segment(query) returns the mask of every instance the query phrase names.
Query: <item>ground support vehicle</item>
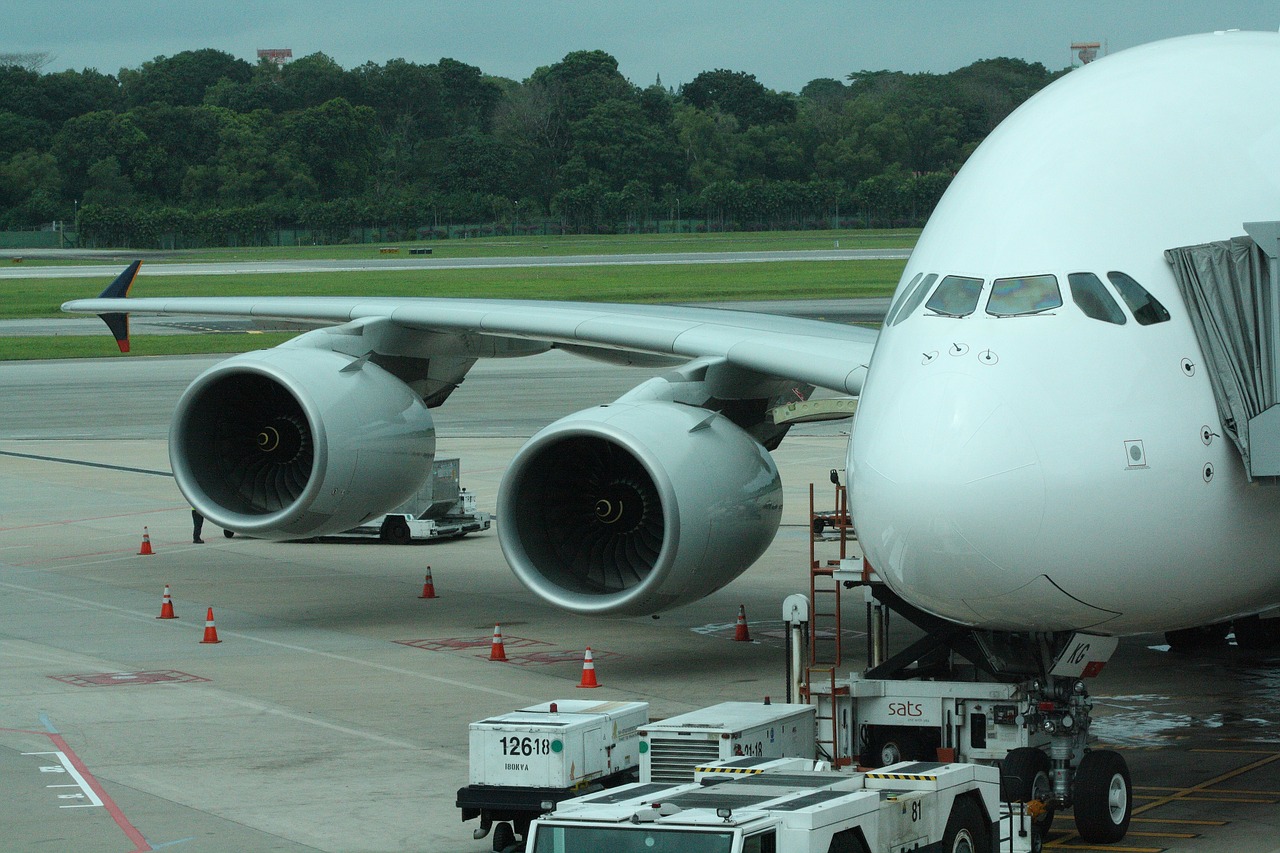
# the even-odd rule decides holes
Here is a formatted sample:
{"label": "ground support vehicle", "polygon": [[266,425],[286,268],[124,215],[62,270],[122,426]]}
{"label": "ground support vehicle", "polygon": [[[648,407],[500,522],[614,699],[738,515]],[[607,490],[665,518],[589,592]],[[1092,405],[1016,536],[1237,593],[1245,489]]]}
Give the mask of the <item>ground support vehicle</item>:
{"label": "ground support vehicle", "polygon": [[679,784],[642,783],[566,801],[531,824],[528,853],[802,853],[896,853],[913,850],[940,850],[948,853],[1032,850],[1026,817],[1020,806],[1005,807],[999,802],[998,770],[987,766],[933,762],[906,762],[868,773],[832,771],[826,763],[799,759],[742,758],[698,768],[697,781]]}
{"label": "ground support vehicle", "polygon": [[648,722],[648,703],[581,700],[559,700],[470,723],[470,784],[457,792],[456,806],[462,810],[462,821],[480,818],[480,826],[472,835],[478,840],[493,830],[493,849],[498,852],[517,845],[516,837],[526,837],[530,821],[558,801],[639,780],[639,728]]}
{"label": "ground support vehicle", "polygon": [[701,764],[742,756],[761,758],[797,757],[813,759],[815,747],[815,707],[804,704],[774,704],[755,702],[726,702],[644,725],[640,730],[640,782],[692,782],[695,769]]}
{"label": "ground support vehicle", "polygon": [[434,459],[432,475],[410,499],[387,514],[375,517],[352,529],[328,538],[378,538],[386,542],[402,544],[418,541],[459,538],[468,534],[489,529],[492,521],[491,514],[477,510],[476,496],[460,486],[460,460],[456,458]]}
{"label": "ground support vehicle", "polygon": [[[1058,808],[1073,808],[1077,832],[1089,843],[1112,843],[1125,837],[1132,812],[1132,787],[1127,765],[1119,752],[1090,747],[1091,703],[1085,679],[1098,674],[1118,645],[1115,638],[1076,632],[1029,634],[972,631],[915,609],[878,581],[873,570],[861,560],[841,559],[837,565],[813,563],[833,581],[828,590],[858,590],[867,606],[868,668],[840,678],[831,664],[796,665],[797,652],[789,665],[788,686],[799,675],[800,694],[817,706],[819,754],[840,766],[858,760],[869,767],[896,760],[950,760],[999,763],[1005,800],[1025,802],[1034,817],[1038,839],[1046,833]],[[886,656],[889,610],[921,628],[925,635],[897,654]],[[805,608],[791,602],[784,606],[784,617],[801,636],[796,621]]]}

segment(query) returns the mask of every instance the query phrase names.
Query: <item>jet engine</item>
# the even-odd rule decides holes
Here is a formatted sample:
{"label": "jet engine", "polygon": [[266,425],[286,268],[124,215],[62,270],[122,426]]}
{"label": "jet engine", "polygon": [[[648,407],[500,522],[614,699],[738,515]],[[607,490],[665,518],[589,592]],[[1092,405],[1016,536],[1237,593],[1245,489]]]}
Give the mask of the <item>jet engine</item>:
{"label": "jet engine", "polygon": [[498,535],[508,562],[524,584],[550,603],[582,614],[644,615],[689,603],[716,591],[746,570],[769,546],[781,521],[782,491],[778,470],[766,449],[726,417],[701,408],[665,401],[616,402],[570,415],[541,430],[516,455],[501,484],[498,500]]}
{"label": "jet engine", "polygon": [[170,461],[178,486],[194,508],[215,524],[236,532],[269,539],[303,538],[347,530],[404,502],[429,476],[435,451],[434,425],[426,406],[403,382],[367,360],[309,347],[286,346],[240,355],[221,362],[197,377],[180,398],[170,432]]}

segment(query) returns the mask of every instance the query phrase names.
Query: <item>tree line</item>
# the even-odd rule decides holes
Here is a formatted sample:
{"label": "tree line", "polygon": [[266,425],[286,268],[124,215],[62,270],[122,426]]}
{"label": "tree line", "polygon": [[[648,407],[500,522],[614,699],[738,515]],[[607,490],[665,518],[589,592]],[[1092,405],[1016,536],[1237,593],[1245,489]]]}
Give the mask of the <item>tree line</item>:
{"label": "tree line", "polygon": [[945,75],[860,70],[843,79],[814,79],[796,93],[771,91],[749,73],[722,69],[704,72],[677,88],[635,85],[621,75],[615,58],[600,50],[573,52],[518,83],[448,58],[426,65],[398,59],[346,69],[321,52],[279,66],[266,60],[255,65],[218,50],[200,49],[156,58],[112,76],[92,69],[44,73],[36,62],[0,62],[0,229],[34,228],[59,219],[87,245],[211,245],[350,240],[357,233],[398,240],[495,233],[651,231],[678,227],[729,230],[918,224],[926,218],[960,164],[1001,118],[1056,76],[1040,64],[1005,58],[983,60]]}

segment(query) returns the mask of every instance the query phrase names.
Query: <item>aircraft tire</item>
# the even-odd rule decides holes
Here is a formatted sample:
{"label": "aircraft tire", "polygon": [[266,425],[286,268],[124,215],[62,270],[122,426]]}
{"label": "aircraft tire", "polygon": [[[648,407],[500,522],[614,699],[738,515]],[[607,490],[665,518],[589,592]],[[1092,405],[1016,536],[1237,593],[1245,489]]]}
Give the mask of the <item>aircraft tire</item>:
{"label": "aircraft tire", "polygon": [[1076,772],[1074,786],[1074,813],[1077,832],[1088,843],[1113,843],[1124,838],[1131,818],[1133,805],[1131,780],[1127,764],[1119,753],[1109,750],[1097,750],[1086,753]]}
{"label": "aircraft tire", "polygon": [[1225,645],[1228,623],[1219,623],[1211,625],[1165,632],[1165,641],[1175,653],[1192,653],[1200,650],[1213,648]]}
{"label": "aircraft tire", "polygon": [[1052,788],[1051,765],[1048,755],[1041,749],[1030,747],[1021,747],[1010,751],[1000,765],[1002,801],[1024,803],[1037,800],[1044,804],[1046,810],[1037,817],[1032,818],[1033,835],[1032,839],[1033,851],[1038,851],[1051,827],[1055,813]]}
{"label": "aircraft tire", "polygon": [[1280,619],[1270,619],[1264,620],[1255,615],[1235,620],[1233,624],[1237,647],[1248,650],[1272,650],[1280,646]]}

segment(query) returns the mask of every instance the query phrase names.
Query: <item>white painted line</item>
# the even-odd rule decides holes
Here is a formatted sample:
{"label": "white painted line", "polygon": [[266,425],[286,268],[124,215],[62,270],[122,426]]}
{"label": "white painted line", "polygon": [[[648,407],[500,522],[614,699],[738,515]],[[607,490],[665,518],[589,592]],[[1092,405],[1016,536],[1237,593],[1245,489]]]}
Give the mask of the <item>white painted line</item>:
{"label": "white painted line", "polygon": [[54,788],[75,787],[80,789],[81,793],[77,794],[57,794],[58,799],[90,799],[90,803],[60,805],[59,808],[74,808],[101,807],[105,805],[93,791],[89,784],[61,751],[21,753],[25,756],[56,755],[61,765],[61,769],[50,766],[40,768],[42,772],[66,772],[77,781],[75,785],[47,785],[46,788]]}
{"label": "white painted line", "polygon": [[[524,703],[535,701],[535,697],[484,686],[404,668],[383,664],[291,643],[270,640],[242,632],[221,630],[220,637],[240,639],[333,660],[462,689],[498,696]],[[94,610],[113,612],[122,616],[152,622],[155,614],[149,612],[145,613],[64,594],[51,592],[0,580],[0,588],[9,588],[37,596],[48,598]],[[203,626],[194,620],[182,626],[194,630],[203,630]],[[91,565],[87,562],[76,565]]]}
{"label": "white painted line", "polygon": [[[417,751],[424,749],[422,745],[396,739],[320,720],[253,702],[234,698],[215,691],[207,691],[215,698],[234,705],[323,728],[340,733],[388,745],[396,748]],[[459,759],[460,764],[466,761]],[[436,758],[442,757],[439,753]]]}

